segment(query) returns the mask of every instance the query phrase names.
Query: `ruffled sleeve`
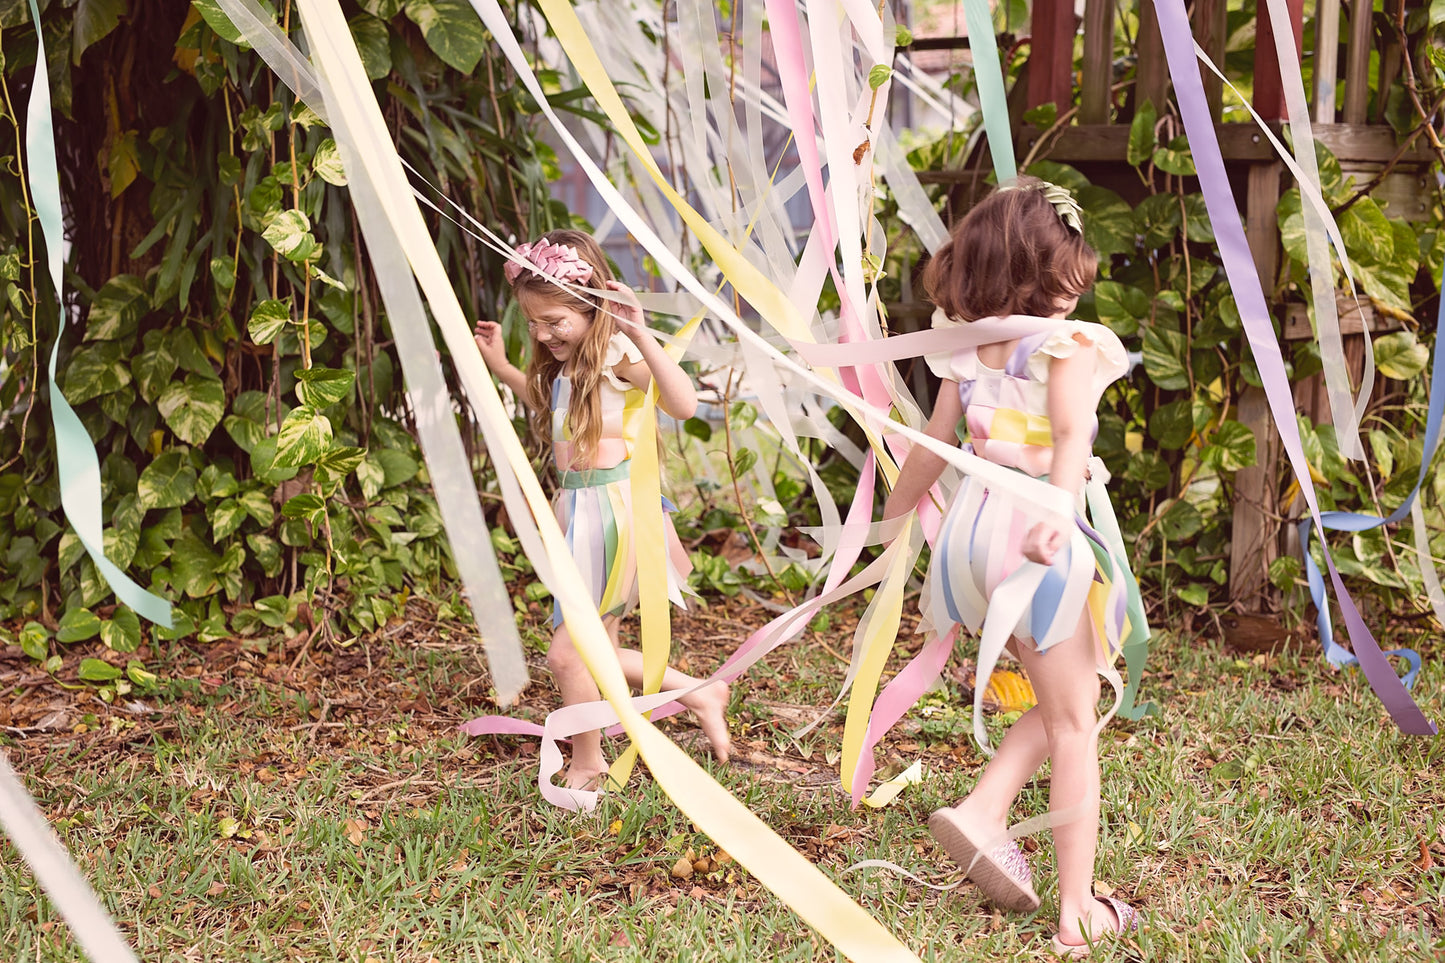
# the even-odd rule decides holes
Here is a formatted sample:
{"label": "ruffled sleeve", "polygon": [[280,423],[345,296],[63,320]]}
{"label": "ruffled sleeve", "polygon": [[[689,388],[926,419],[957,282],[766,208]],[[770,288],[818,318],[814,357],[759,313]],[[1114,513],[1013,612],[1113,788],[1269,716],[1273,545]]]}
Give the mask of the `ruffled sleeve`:
{"label": "ruffled sleeve", "polygon": [[1030,379],[1042,383],[1047,382],[1052,360],[1070,357],[1082,346],[1074,335],[1081,335],[1096,346],[1096,364],[1093,385],[1100,393],[1110,384],[1128,372],[1127,354],[1122,343],[1112,330],[1098,323],[1069,320],[1040,338],[1039,343],[1028,354],[1027,363]]}
{"label": "ruffled sleeve", "polygon": [[603,366],[603,375],[612,386],[623,392],[633,389],[633,385],[614,371],[614,366],[626,360],[630,364],[635,364],[644,360],[641,351],[633,341],[621,332],[615,332],[609,340]]}
{"label": "ruffled sleeve", "polygon": [[[926,363],[935,376],[960,382],[969,381],[976,379],[976,349],[971,347],[957,350],[933,353],[924,356]],[[964,323],[945,314],[942,309],[936,309],[931,318],[931,328],[936,329],[947,329],[956,327]]]}

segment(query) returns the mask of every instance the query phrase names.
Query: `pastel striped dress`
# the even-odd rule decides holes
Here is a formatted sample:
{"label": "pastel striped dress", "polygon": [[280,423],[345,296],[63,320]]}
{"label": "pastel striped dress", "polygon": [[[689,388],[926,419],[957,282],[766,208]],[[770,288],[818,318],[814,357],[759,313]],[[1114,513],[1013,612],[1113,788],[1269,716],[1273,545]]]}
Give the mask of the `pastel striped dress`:
{"label": "pastel striped dress", "polygon": [[[620,331],[610,339],[599,387],[603,430],[590,468],[579,469],[573,464],[574,452],[566,415],[572,392],[571,376],[560,375],[553,383],[551,408],[553,451],[561,488],[553,501],[556,517],[591,595],[602,615],[624,615],[637,604],[637,546],[633,536],[630,458],[638,439],[640,417],[646,395],[612,370],[625,359],[633,363],[643,360],[639,349]],[[683,593],[691,565],[669,517],[675,506],[664,497],[665,556],[670,600],[685,607]],[[554,626],[562,624],[560,607],[554,605]]]}
{"label": "pastel striped dress", "polygon": [[[987,640],[990,619],[1018,620],[1009,626],[992,625],[994,638],[1005,628],[1007,635],[1033,642],[1040,652],[1072,635],[1085,611],[1099,647],[1102,665],[1110,665],[1126,645],[1142,643],[1149,636],[1140,598],[1104,484],[1108,478],[1101,461],[1090,458],[1090,478],[1077,502],[1076,529],[1067,545],[1037,580],[1026,582],[1032,597],[998,605],[1000,592],[1021,590],[1019,581],[1005,582],[1026,562],[1020,548],[1025,535],[1036,522],[1020,508],[1015,492],[993,490],[982,480],[966,474],[951,501],[934,548],[921,603],[924,630],[945,632],[956,622]],[[1001,370],[984,365],[972,348],[926,359],[935,374],[956,384],[965,411],[959,433],[966,449],[992,462],[1046,480],[1052,457],[1052,435],[1046,406],[1051,361],[1072,355],[1080,346],[1073,336],[1080,332],[1098,347],[1094,386],[1101,390],[1128,370],[1126,351],[1117,337],[1101,324],[1062,320],[1056,330],[1022,338]],[[993,659],[981,651],[977,688],[983,691]]]}

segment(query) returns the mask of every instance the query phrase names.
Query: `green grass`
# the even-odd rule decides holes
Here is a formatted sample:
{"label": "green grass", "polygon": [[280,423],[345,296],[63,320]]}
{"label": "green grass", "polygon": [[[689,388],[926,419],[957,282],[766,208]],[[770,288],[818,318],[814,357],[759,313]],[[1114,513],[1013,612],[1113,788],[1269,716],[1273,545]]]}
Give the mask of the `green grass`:
{"label": "green grass", "polygon": [[[312,670],[288,682],[286,653],[238,653],[235,662],[215,668],[178,649],[151,664],[173,667],[167,689],[149,701],[158,713],[140,717],[90,701],[75,708],[99,723],[85,732],[31,733],[15,726],[4,745],[85,874],[145,960],[666,961],[836,960],[837,954],[734,863],[680,881],[668,872],[683,854],[717,855],[644,772],[592,814],[572,815],[542,805],[535,788],[535,755],[522,740],[470,740],[453,732],[480,690],[477,646],[443,639],[419,646],[376,642],[371,652],[320,652]],[[1146,693],[1166,706],[1162,717],[1112,725],[1103,736],[1105,820],[1096,877],[1144,912],[1144,930],[1124,947],[1098,952],[1098,959],[1294,961],[1435,960],[1445,951],[1445,743],[1396,735],[1360,676],[1329,671],[1314,652],[1240,660],[1196,639],[1158,644]],[[794,741],[795,718],[777,706],[825,706],[843,667],[817,647],[787,649],[735,687],[734,716],[744,762],[713,770],[724,784],[927,961],[1047,959],[1054,893],[1047,835],[1033,856],[1045,907],[1031,918],[997,915],[968,884],[940,895],[889,873],[842,871],[860,859],[888,858],[937,883],[958,878],[922,828],[929,811],[966,793],[983,758],[964,736],[938,741],[910,716],[878,756],[888,774],[922,755],[930,774],[882,812],[850,810],[827,758],[838,746],[837,726]],[[0,845],[0,938],[16,961],[82,960],[78,948],[8,841]],[[1430,716],[1445,718],[1438,651],[1415,687]],[[1016,820],[1046,808],[1046,777],[1024,794]],[[543,680],[523,711],[536,719],[554,698]],[[693,746],[686,722],[663,726]]]}

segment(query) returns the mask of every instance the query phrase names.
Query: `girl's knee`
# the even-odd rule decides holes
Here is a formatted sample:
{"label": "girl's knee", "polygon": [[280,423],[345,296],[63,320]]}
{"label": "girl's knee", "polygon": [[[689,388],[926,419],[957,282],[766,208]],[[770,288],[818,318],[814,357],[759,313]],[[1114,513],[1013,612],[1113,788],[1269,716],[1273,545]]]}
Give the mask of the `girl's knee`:
{"label": "girl's knee", "polygon": [[559,629],[554,635],[547,653],[548,666],[554,674],[560,671],[565,671],[581,664],[581,658],[565,629]]}

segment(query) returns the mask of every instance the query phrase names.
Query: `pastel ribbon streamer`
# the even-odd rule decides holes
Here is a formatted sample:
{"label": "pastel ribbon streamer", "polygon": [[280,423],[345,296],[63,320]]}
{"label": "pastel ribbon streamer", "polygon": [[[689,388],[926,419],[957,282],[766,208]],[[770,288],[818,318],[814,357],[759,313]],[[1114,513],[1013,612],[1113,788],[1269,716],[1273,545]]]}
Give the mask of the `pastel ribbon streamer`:
{"label": "pastel ribbon streamer", "polygon": [[35,75],[27,111],[26,154],[31,195],[45,241],[48,267],[58,309],[56,337],[50,353],[47,371],[52,423],[54,431],[63,511],[102,578],[109,584],[118,599],[147,620],[171,629],[173,609],[168,601],[143,589],[104,555],[100,470],[98,456],[89,434],[55,381],[59,350],[68,315],[62,298],[62,256],[64,241],[57,164],[51,113],[51,98],[43,31],[36,0],[29,0],[36,37]]}
{"label": "pastel ribbon streamer", "polygon": [[[1302,447],[1287,378],[1260,282],[1254,267],[1225,169],[1197,68],[1192,34],[1182,0],[1156,0],[1164,49],[1218,247],[1288,460],[1300,485],[1316,527],[1323,529],[1318,502]],[[1402,732],[1431,736],[1437,729],[1420,711],[1367,628],[1327,552],[1326,565],[1359,661],[1369,682]]]}
{"label": "pastel ribbon streamer", "polygon": [[[690,758],[632,709],[625,681],[600,618],[586,593],[572,557],[492,384],[474,353],[458,363],[469,393],[480,402],[479,414],[495,457],[514,468],[555,576],[550,584],[576,647],[660,784],[698,826],[848,956],[862,960],[898,961],[918,959],[851,899],[710,778]],[[338,138],[351,141],[360,176],[378,178],[376,193],[391,229],[398,233],[448,344],[470,342],[465,322],[415,204],[402,202],[407,193],[399,162],[386,137],[386,129],[336,0],[299,0],[303,22],[323,79],[335,75],[328,97]],[[496,39],[505,45],[512,38],[499,7],[482,10]],[[360,134],[375,152],[368,154],[355,149]]]}
{"label": "pastel ribbon streamer", "polygon": [[94,963],[137,963],[135,954],[72,860],[10,764],[7,753],[0,752],[0,822],[56,908],[69,926],[76,940]]}
{"label": "pastel ribbon streamer", "polygon": [[974,66],[974,74],[996,178],[999,183],[1018,176],[1003,78],[988,0],[964,0],[963,4],[966,24]]}
{"label": "pastel ribbon streamer", "polygon": [[[501,575],[452,406],[451,397],[416,285],[394,234],[382,227],[378,200],[371,197],[372,183],[368,178],[352,188],[355,203],[375,213],[360,220],[374,264],[389,266],[375,275],[386,303],[420,444],[465,595],[482,640],[499,704],[512,704],[529,681],[523,648],[513,619],[496,617],[512,611],[511,595]],[[332,113],[312,66],[253,0],[216,0],[226,15],[281,79],[329,125]],[[357,158],[342,156],[347,171],[360,166]],[[481,533],[460,539],[455,533]]]}
{"label": "pastel ribbon streamer", "polygon": [[[1437,343],[1432,364],[1429,402],[1421,462],[1415,485],[1402,503],[1386,517],[1351,512],[1329,511],[1319,513],[1319,523],[1326,530],[1358,532],[1398,523],[1416,511],[1420,489],[1428,477],[1440,445],[1442,428],[1445,424],[1445,353]],[[1306,520],[1300,527],[1300,537],[1311,598],[1317,609],[1317,625],[1325,657],[1334,666],[1348,666],[1362,664],[1357,654],[1346,650],[1335,641],[1324,580],[1310,552],[1311,527]],[[1421,573],[1433,605],[1439,591],[1439,584],[1428,549],[1428,541],[1420,542],[1423,526],[1423,514],[1414,519]],[[1400,683],[1407,688],[1413,685],[1421,666],[1420,656],[1411,649],[1399,648],[1385,653],[1402,657],[1410,667]],[[1436,331],[1445,323],[1445,298],[1441,299]],[[1329,559],[1328,544],[1322,538],[1325,555]]]}

